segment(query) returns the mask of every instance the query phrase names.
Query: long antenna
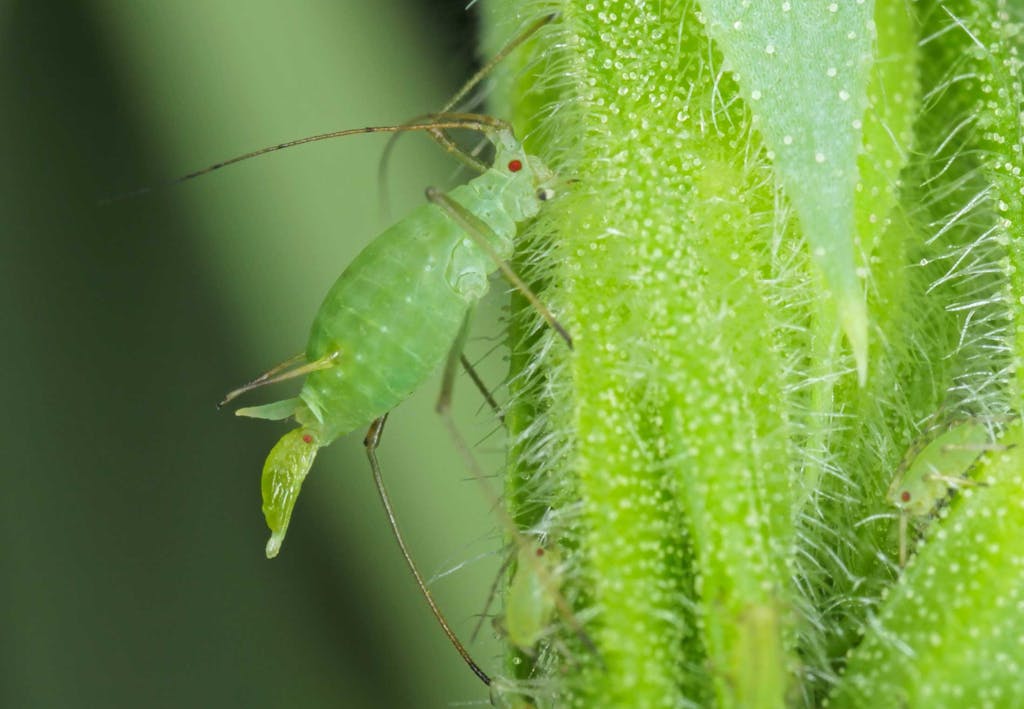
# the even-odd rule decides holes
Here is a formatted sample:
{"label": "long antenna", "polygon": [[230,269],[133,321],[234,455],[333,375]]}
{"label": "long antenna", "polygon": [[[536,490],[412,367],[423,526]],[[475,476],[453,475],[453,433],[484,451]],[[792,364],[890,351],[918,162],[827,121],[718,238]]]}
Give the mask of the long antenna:
{"label": "long antenna", "polygon": [[[510,41],[460,88],[438,112],[419,117],[408,123],[398,125],[376,126],[327,132],[288,141],[242,154],[189,173],[172,180],[161,186],[170,186],[205,175],[233,164],[273,152],[310,143],[358,134],[385,133],[398,134],[409,131],[425,131],[431,133],[435,140],[452,153],[452,143],[443,132],[447,129],[466,129],[484,132],[495,129],[508,129],[508,124],[496,118],[482,114],[470,114],[449,113],[451,109],[488,75],[500,62],[541,28],[557,18],[559,13],[551,13],[534,21],[522,32]],[[153,191],[154,187],[146,187],[99,200],[102,205],[136,197]],[[384,180],[386,157],[392,148],[389,141],[378,179]]]}
{"label": "long antenna", "polygon": [[[466,81],[438,112],[445,113],[451,110],[491,73],[500,62],[542,28],[558,18],[559,13],[553,12],[534,21],[505,45],[485,64]],[[387,192],[387,176],[390,157],[400,133],[396,132],[387,142],[382,153],[378,169],[378,189],[384,200],[383,212],[386,217],[389,211]],[[449,152],[453,152],[446,143],[446,139],[441,135],[433,134],[434,138]],[[410,124],[416,124],[423,116],[411,119]]]}
{"label": "long antenna", "polygon": [[540,29],[554,20],[558,17],[558,13],[554,12],[536,20],[528,26],[519,34],[511,40],[470,78],[449,100],[439,112],[443,113],[449,111],[494,70],[494,68],[512,52]]}
{"label": "long antenna", "polygon": [[[376,126],[332,131],[296,139],[254,150],[213,164],[178,177],[162,186],[170,186],[200,177],[234,164],[270,153],[310,143],[361,134],[388,133],[400,133],[410,131],[425,131],[436,135],[444,145],[444,131],[450,129],[466,129],[485,133],[510,129],[509,125],[500,119],[483,114],[442,112],[423,116],[422,121],[396,125]],[[153,191],[154,187],[146,187],[103,200],[103,204],[135,197]]]}

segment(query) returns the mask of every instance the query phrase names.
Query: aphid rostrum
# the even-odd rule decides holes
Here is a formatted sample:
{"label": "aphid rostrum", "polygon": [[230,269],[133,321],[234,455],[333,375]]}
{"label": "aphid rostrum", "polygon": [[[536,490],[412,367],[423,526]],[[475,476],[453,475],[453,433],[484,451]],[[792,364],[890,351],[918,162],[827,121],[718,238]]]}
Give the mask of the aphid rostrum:
{"label": "aphid rostrum", "polygon": [[999,447],[992,442],[990,429],[980,421],[967,420],[954,423],[923,445],[913,446],[902,462],[887,492],[887,500],[899,510],[899,564],[904,567],[907,557],[908,518],[924,518],[931,514],[946,497],[951,489],[982,484],[966,476],[984,452]]}

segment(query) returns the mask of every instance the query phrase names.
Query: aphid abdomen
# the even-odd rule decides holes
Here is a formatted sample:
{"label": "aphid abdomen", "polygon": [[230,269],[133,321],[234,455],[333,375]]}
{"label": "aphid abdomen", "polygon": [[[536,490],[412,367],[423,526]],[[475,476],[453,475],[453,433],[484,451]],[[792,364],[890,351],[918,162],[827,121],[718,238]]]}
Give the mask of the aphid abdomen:
{"label": "aphid abdomen", "polygon": [[[324,442],[368,424],[397,405],[421,385],[445,359],[471,304],[487,292],[487,277],[497,266],[440,208],[426,204],[380,235],[353,260],[329,291],[314,320],[306,354],[311,362],[336,349],[341,351],[337,366],[309,375],[300,396],[319,423]],[[461,188],[451,194],[460,197]]]}

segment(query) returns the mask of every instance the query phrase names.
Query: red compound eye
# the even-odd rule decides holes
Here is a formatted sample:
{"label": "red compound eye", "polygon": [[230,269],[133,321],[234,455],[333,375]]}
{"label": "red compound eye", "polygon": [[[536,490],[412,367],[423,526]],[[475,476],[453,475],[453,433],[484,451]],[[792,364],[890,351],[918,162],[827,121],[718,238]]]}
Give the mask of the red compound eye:
{"label": "red compound eye", "polygon": [[521,170],[523,166],[522,162],[517,159],[512,159],[508,164],[508,168],[510,172],[517,172]]}
{"label": "red compound eye", "polygon": [[545,553],[543,548],[537,548],[535,551],[535,555],[538,557],[543,557]]}
{"label": "red compound eye", "polygon": [[310,444],[314,441],[312,435],[308,434],[303,434],[302,439],[306,444]]}
{"label": "red compound eye", "polygon": [[911,499],[911,495],[909,491],[903,491],[900,496],[901,501],[905,503],[910,501]]}

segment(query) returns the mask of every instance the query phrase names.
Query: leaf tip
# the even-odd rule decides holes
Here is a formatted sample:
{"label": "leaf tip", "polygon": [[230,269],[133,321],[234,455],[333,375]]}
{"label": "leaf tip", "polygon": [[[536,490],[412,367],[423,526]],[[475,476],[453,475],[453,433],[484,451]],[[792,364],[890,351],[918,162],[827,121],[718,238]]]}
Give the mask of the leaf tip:
{"label": "leaf tip", "polygon": [[839,311],[840,325],[851,347],[856,365],[859,386],[864,387],[867,381],[868,371],[868,354],[869,350],[868,319],[865,303],[858,295],[848,295],[839,299]]}

